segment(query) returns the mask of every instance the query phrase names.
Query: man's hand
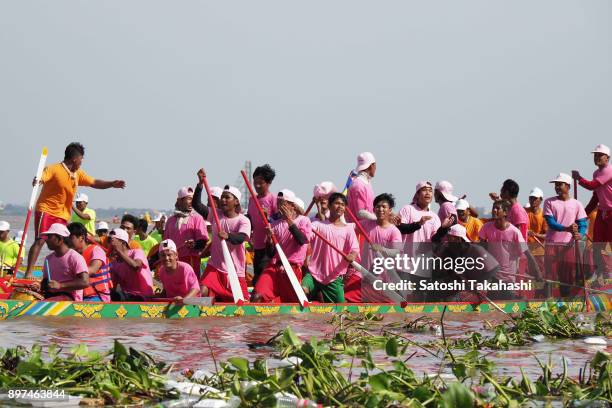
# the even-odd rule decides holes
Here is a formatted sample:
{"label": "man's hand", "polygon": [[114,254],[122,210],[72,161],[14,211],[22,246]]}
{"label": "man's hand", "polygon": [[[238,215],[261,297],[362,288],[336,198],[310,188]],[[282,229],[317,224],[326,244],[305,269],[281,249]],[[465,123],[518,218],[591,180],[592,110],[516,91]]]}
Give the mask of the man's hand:
{"label": "man's hand", "polygon": [[219,238],[223,240],[227,240],[229,238],[229,234],[226,231],[220,230],[218,233]]}
{"label": "man's hand", "polygon": [[193,249],[195,245],[195,241],[193,239],[189,239],[184,242],[184,246],[190,249]]}
{"label": "man's hand", "polygon": [[197,175],[198,179],[200,184],[204,184],[204,180],[206,177],[206,173],[204,169],[205,168],[202,168],[198,170]]}
{"label": "man's hand", "polygon": [[572,178],[575,180],[579,180],[581,177],[580,172],[576,170],[572,170]]}
{"label": "man's hand", "polygon": [[454,214],[450,214],[442,221],[441,226],[441,228],[450,228],[455,222],[455,218]]}
{"label": "man's hand", "polygon": [[494,201],[496,201],[500,199],[499,194],[495,192],[491,192],[490,194],[489,192],[489,197]]}
{"label": "man's hand", "polygon": [[350,253],[345,256],[345,260],[350,263],[353,263],[351,262],[355,261],[356,257],[355,253]]}
{"label": "man's hand", "polygon": [[279,207],[279,211],[284,221],[292,221],[295,217],[295,212],[288,202],[283,202]]}
{"label": "man's hand", "polygon": [[113,251],[114,252],[118,253],[122,253],[124,250],[123,241],[120,240],[116,238],[111,238],[111,247]]}
{"label": "man's hand", "polygon": [[49,280],[47,284],[48,289],[55,290],[60,290],[61,288],[61,283],[57,281],[53,280]]}
{"label": "man's hand", "polygon": [[[401,222],[401,217],[397,214],[392,213],[389,218],[390,223],[394,224],[395,225],[399,225]],[[429,218],[431,218],[430,216]]]}
{"label": "man's hand", "polygon": [[267,226],[269,227],[266,227],[266,237],[268,242],[272,243],[273,241],[273,232],[271,226]]}
{"label": "man's hand", "polygon": [[[36,186],[37,182],[37,180],[35,176],[32,181],[32,187]],[[42,185],[44,181],[40,180],[39,179],[38,184]]]}
{"label": "man's hand", "polygon": [[125,188],[126,184],[124,180],[115,180],[113,181],[112,182],[112,187],[115,188],[121,188],[121,189]]}
{"label": "man's hand", "polygon": [[419,220],[419,224],[422,226],[433,217],[429,216],[424,216]]}
{"label": "man's hand", "polygon": [[183,301],[183,297],[179,296],[177,296],[173,298],[173,303],[174,303],[178,306],[183,306],[184,302]]}

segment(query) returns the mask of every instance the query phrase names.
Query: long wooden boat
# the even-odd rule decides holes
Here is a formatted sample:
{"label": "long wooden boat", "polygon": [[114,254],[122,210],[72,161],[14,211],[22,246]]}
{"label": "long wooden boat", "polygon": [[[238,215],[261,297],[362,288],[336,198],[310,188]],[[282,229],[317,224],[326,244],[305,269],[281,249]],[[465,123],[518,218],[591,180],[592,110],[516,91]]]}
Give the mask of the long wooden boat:
{"label": "long wooden boat", "polygon": [[[192,305],[179,306],[165,302],[121,302],[103,303],[60,301],[38,301],[5,299],[0,301],[0,319],[13,319],[31,316],[58,317],[75,317],[93,319],[101,318],[112,319],[149,318],[175,319],[194,318],[287,315],[297,315],[306,313],[319,314],[331,314],[343,312],[384,314],[395,313],[441,313],[446,305],[448,312],[472,312],[479,313],[496,312],[496,305],[508,313],[517,313],[529,308],[535,309],[566,306],[572,311],[580,312],[586,310],[583,297],[561,301],[496,301],[495,306],[488,302],[478,304],[457,302],[441,303],[432,303],[384,304],[378,303],[312,304],[303,309],[299,304],[245,304],[240,306],[226,303],[218,303],[210,306]],[[589,295],[590,311],[600,312],[612,310],[611,296],[603,294]]]}

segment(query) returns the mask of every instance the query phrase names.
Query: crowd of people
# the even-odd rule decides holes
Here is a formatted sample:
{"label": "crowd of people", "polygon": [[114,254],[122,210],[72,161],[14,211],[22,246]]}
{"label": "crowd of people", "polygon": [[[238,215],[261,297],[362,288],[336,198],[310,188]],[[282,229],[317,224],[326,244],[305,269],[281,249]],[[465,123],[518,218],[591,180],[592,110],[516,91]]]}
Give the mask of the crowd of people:
{"label": "crowd of people", "polygon": [[[329,180],[316,184],[309,207],[290,189],[271,191],[276,172],[268,163],[256,168],[252,175],[256,197],[250,197],[246,211],[241,207],[242,191],[231,185],[207,187],[205,169],[198,170],[196,187],[185,186],[178,190],[173,215],[158,214],[152,221],[155,225],[149,232],[149,222],[126,213],[117,228],[111,230],[106,222],[96,222],[95,212],[88,207],[88,197],[77,188],[125,188],[124,180],[103,181],[91,177],[80,168],[86,150],[77,142],[66,147],[64,161],[44,168],[35,215],[35,240],[28,253],[26,277],[30,277],[44,243],[52,253],[44,259],[40,292],[48,299],[105,302],[113,300],[139,301],[167,297],[180,304],[187,298],[209,296],[222,303],[235,300],[228,273],[234,267],[244,299],[254,302],[298,302],[298,294],[288,275],[292,272],[310,300],[334,303],[378,301],[392,301],[396,297],[373,291],[373,279],[392,281],[422,278],[424,274],[395,267],[377,276],[370,273],[377,258],[431,255],[445,260],[492,254],[477,274],[429,269],[426,279],[443,281],[449,279],[486,278],[498,282],[514,282],[523,276],[542,282],[561,281],[561,286],[545,284],[540,292],[534,289],[531,294],[508,290],[495,294],[499,299],[526,296],[572,295],[589,279],[599,282],[609,277],[612,234],[612,170],[609,147],[599,144],[592,152],[596,169],[591,180],[584,179],[577,170],[551,178],[555,194],[545,199],[544,191],[536,186],[529,192],[529,204],[524,207],[518,202],[519,184],[511,179],[504,180],[498,193],[490,193],[492,216],[484,220],[465,198],[456,196],[450,181],[418,181],[411,202],[396,211],[396,198],[390,193],[374,194],[373,180],[376,175],[376,160],[372,152],[361,153],[343,192]],[[0,220],[0,255],[3,265],[15,265],[17,254],[14,241],[8,242],[10,225]],[[587,207],[571,196],[574,182],[593,193]],[[402,293],[406,300],[433,300],[437,295],[447,299],[448,293]],[[586,242],[590,259],[581,251],[579,242]],[[247,264],[252,264],[253,276],[247,276]],[[433,201],[439,205],[437,213],[431,209]],[[224,241],[231,257],[224,255]]]}

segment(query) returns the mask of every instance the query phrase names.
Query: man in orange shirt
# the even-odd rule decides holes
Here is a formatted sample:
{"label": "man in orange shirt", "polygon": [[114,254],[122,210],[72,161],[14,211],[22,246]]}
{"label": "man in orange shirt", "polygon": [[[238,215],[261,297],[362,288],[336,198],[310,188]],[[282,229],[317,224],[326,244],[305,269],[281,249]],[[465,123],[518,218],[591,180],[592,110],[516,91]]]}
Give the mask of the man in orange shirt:
{"label": "man in orange shirt", "polygon": [[35,241],[28,252],[28,262],[25,277],[30,278],[32,274],[32,269],[36,262],[40,251],[44,243],[45,237],[40,233],[48,230],[52,224],[57,223],[66,225],[71,216],[72,205],[78,186],[92,187],[97,189],[124,188],[126,183],[122,180],[107,181],[94,179],[80,168],[84,155],[84,147],[79,143],[71,143],[66,147],[64,161],[45,167],[40,182],[43,186],[36,205],[35,218]]}
{"label": "man in orange shirt", "polygon": [[464,199],[458,199],[455,205],[457,212],[459,223],[465,227],[468,239],[472,242],[479,242],[479,233],[484,223],[478,218],[471,215],[470,206],[468,202]]}
{"label": "man in orange shirt", "polygon": [[547,224],[544,218],[541,206],[543,199],[543,192],[540,188],[536,187],[531,190],[529,197],[529,207],[524,208],[527,212],[529,221],[528,232],[528,246],[538,265],[544,271],[544,247],[543,243],[545,239],[547,230]]}

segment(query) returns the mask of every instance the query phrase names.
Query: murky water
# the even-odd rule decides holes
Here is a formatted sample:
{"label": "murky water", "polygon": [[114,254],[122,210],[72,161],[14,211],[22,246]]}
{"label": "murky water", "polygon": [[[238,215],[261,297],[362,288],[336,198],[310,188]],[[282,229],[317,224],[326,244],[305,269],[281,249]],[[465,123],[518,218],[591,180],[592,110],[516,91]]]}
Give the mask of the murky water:
{"label": "murky water", "polygon": [[[214,370],[211,349],[218,361],[234,356],[242,356],[250,359],[270,357],[271,351],[266,349],[250,350],[248,343],[262,343],[287,326],[291,326],[302,339],[306,340],[312,337],[323,338],[332,334],[334,328],[329,322],[332,316],[316,315],[298,315],[296,316],[186,319],[180,320],[126,320],[30,317],[14,320],[0,321],[0,346],[5,347],[20,345],[29,346],[35,343],[45,344],[54,343],[66,348],[79,343],[85,343],[92,349],[103,351],[110,349],[114,339],[147,352],[169,363],[175,363],[178,369],[190,368]],[[585,344],[582,340],[547,341],[525,347],[492,352],[486,357],[497,363],[500,375],[518,375],[521,367],[531,376],[539,375],[540,370],[534,356],[545,360],[551,355],[556,368],[562,369],[561,357],[567,358],[570,375],[577,376],[580,368],[599,350],[612,351],[612,347],[593,346]],[[452,314],[445,317],[445,332],[447,337],[462,336],[469,331],[480,331],[487,335],[491,333],[483,329],[485,320],[493,322],[503,320],[504,315],[488,314]],[[440,370],[440,360],[415,346],[407,351],[408,355],[417,352],[410,360],[412,368],[418,373],[432,373]],[[423,342],[439,338],[433,331],[419,334],[407,333],[403,334],[414,341]],[[419,315],[385,315],[381,324],[414,319]],[[374,356],[378,362],[385,363],[386,357],[382,350]],[[209,349],[204,335],[207,331],[211,345]]]}

